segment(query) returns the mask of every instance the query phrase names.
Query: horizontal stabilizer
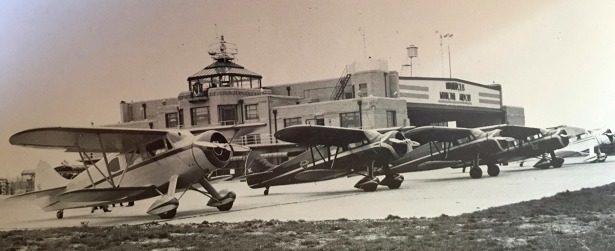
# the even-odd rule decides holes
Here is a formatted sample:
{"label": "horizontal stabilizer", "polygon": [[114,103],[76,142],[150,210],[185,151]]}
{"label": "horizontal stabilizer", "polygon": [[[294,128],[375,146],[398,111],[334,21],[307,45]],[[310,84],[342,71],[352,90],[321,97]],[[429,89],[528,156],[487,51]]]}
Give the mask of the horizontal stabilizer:
{"label": "horizontal stabilizer", "polygon": [[110,204],[115,201],[120,201],[125,200],[130,198],[139,197],[139,195],[150,192],[156,193],[156,186],[145,186],[141,187],[131,187],[109,188],[93,188],[71,191],[58,195],[57,199],[64,202],[86,202],[84,203],[93,202],[109,202]]}
{"label": "horizontal stabilizer", "polygon": [[311,170],[307,170],[296,174],[295,177],[297,180],[310,181],[320,181],[332,179],[348,175],[350,173],[346,170],[324,169],[315,169]]}
{"label": "horizontal stabilizer", "polygon": [[60,187],[51,189],[41,190],[33,192],[30,192],[9,197],[3,201],[29,201],[37,199],[43,197],[54,197],[59,194],[63,193],[65,191],[66,187],[62,186],[64,187]]}
{"label": "horizontal stabilizer", "polygon": [[423,163],[421,163],[418,167],[419,169],[424,170],[433,170],[457,166],[463,163],[462,161],[456,160],[452,160],[448,161],[430,161]]}
{"label": "horizontal stabilizer", "polygon": [[256,177],[270,175],[274,172],[271,171],[263,171],[265,172],[251,173],[244,176],[241,177],[243,178],[252,177]]}

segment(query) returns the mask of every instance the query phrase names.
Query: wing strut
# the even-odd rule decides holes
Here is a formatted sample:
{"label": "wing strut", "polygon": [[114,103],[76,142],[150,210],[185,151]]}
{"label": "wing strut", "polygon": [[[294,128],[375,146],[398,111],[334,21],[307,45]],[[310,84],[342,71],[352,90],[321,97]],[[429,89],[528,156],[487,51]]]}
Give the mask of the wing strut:
{"label": "wing strut", "polygon": [[113,181],[109,167],[109,163],[105,149],[102,141],[100,133],[97,134],[100,145],[105,163],[105,165],[108,175],[108,179],[113,187],[116,187]]}
{"label": "wing strut", "polygon": [[[94,182],[88,167],[85,168],[85,169],[91,182],[93,188],[96,188],[96,186]],[[81,159],[84,164],[86,163],[81,150],[79,146],[78,145],[79,151],[79,155]],[[94,164],[91,162],[90,162],[90,163]]]}
{"label": "wing strut", "polygon": [[335,161],[337,157],[339,150],[340,147],[338,147],[340,146],[336,147],[336,150],[335,155],[332,161],[331,162],[331,169],[333,169]]}
{"label": "wing strut", "polygon": [[[107,181],[108,182],[113,186],[111,187],[115,187],[113,183],[108,179],[111,177],[107,177],[100,169],[85,152],[82,156],[81,154],[82,152],[82,151],[80,147],[78,147],[78,151],[79,151],[81,156],[83,161],[83,155],[87,158],[90,163],[92,163],[92,164],[99,172]],[[92,184],[94,187],[94,183],[93,180],[91,180],[93,184]],[[85,169],[88,170],[89,168]],[[88,174],[90,174],[89,171]],[[91,179],[91,176],[90,177]]]}
{"label": "wing strut", "polygon": [[119,181],[117,185],[118,189],[122,183],[122,181],[126,173],[127,173],[128,163],[126,160],[126,154],[122,154],[124,155],[124,159],[123,157],[125,163],[124,164],[124,169],[121,176]]}

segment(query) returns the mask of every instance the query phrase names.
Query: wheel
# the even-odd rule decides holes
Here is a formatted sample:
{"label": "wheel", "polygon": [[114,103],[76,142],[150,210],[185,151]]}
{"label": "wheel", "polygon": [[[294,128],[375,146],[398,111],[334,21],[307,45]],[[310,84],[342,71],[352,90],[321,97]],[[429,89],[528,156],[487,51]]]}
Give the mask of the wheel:
{"label": "wheel", "polygon": [[367,177],[367,176],[363,178],[358,182],[356,183],[354,187],[357,188],[364,190],[366,192],[371,192],[375,191],[380,183],[379,179],[376,177]]}
{"label": "wheel", "polygon": [[174,218],[177,212],[177,208],[174,209],[157,215],[162,219],[170,219]]}
{"label": "wheel", "polygon": [[228,211],[232,208],[234,201],[229,203],[228,203],[221,206],[219,206],[217,207],[219,211]]}
{"label": "wheel", "polygon": [[564,159],[562,158],[557,158],[551,161],[553,162],[551,163],[554,168],[558,168],[562,166],[564,162]]}
{"label": "wheel", "polygon": [[385,177],[385,179],[379,183],[382,185],[385,184],[391,189],[398,189],[401,185],[404,180],[404,175],[394,174],[390,177]]}
{"label": "wheel", "polygon": [[376,184],[378,183],[368,183],[370,184],[366,184],[361,188],[366,192],[372,192],[376,190],[378,185]]}
{"label": "wheel", "polygon": [[488,171],[487,171],[489,176],[498,176],[500,172],[500,168],[496,165],[494,164],[490,164],[492,165],[488,165]]}
{"label": "wheel", "polygon": [[269,193],[269,187],[267,187],[264,191],[264,195],[268,195]]}
{"label": "wheel", "polygon": [[471,178],[477,179],[482,177],[482,170],[478,167],[472,167],[470,170],[470,174]]}
{"label": "wheel", "polygon": [[63,210],[58,210],[60,211],[57,211],[56,215],[57,219],[62,219],[63,217]]}
{"label": "wheel", "polygon": [[523,167],[524,163],[523,161],[518,164],[520,165],[518,166]]}
{"label": "wheel", "polygon": [[234,192],[230,191],[221,199],[224,200],[230,198],[232,198],[233,199],[229,202],[225,204],[218,206],[217,207],[219,211],[229,211],[232,207],[236,197],[236,195]]}

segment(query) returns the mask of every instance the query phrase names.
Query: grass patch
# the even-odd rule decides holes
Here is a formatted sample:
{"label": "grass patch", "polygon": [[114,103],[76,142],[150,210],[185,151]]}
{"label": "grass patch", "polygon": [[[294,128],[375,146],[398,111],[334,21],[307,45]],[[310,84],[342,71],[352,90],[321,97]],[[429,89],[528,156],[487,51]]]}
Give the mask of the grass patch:
{"label": "grass patch", "polygon": [[615,183],[604,186],[572,192],[566,191],[551,197],[504,206],[456,216],[443,215],[433,218],[406,218],[392,215],[380,220],[354,220],[342,219],[327,221],[269,221],[255,220],[237,223],[205,222],[198,224],[171,225],[154,222],[135,226],[121,225],[109,227],[91,227],[85,222],[79,227],[32,230],[19,230],[0,232],[0,250],[36,249],[41,250],[181,250],[185,249],[204,250],[314,250],[492,250],[511,249],[534,250],[614,250],[615,244]]}

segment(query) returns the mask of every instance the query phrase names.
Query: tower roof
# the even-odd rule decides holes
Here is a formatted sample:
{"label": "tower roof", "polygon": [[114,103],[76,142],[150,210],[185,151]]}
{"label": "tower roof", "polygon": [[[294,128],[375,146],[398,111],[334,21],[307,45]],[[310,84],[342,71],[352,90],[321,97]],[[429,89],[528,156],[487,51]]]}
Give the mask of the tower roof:
{"label": "tower roof", "polygon": [[252,71],[245,69],[244,67],[231,61],[219,60],[206,67],[200,71],[188,77],[188,81],[195,79],[214,77],[226,75],[236,76],[240,76],[256,78],[262,78],[262,76]]}
{"label": "tower roof", "polygon": [[262,76],[252,71],[246,69],[242,66],[232,62],[235,58],[235,55],[238,54],[236,45],[229,43],[224,40],[224,36],[221,36],[219,43],[211,44],[208,54],[216,61],[200,71],[188,77],[188,81],[205,78],[227,76],[235,76],[262,79]]}

